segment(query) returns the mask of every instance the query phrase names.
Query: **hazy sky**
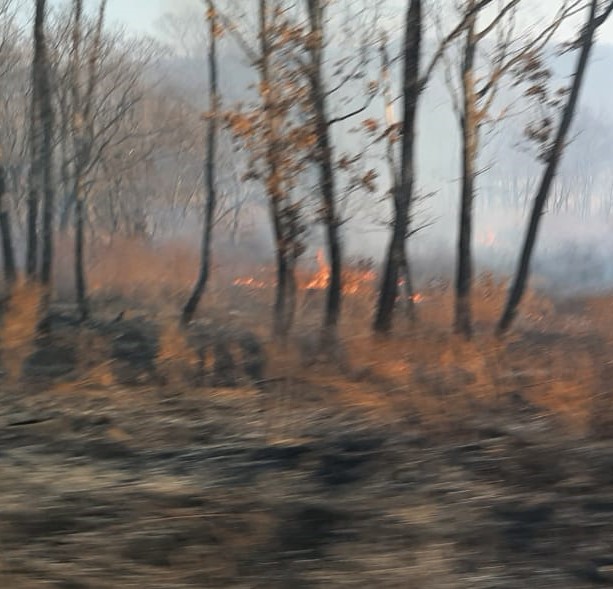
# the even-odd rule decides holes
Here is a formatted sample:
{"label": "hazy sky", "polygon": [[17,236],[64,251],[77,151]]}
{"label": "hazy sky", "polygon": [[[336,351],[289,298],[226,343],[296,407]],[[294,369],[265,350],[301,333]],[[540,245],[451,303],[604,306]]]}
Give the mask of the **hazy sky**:
{"label": "hazy sky", "polygon": [[[109,14],[110,20],[122,23],[137,31],[155,32],[156,23],[161,16],[169,11],[180,11],[185,8],[202,6],[200,0],[109,0]],[[536,10],[544,16],[554,10],[561,4],[562,0],[537,0],[534,5]],[[609,43],[613,43],[613,17],[600,33],[600,40]],[[402,12],[405,5],[405,0],[391,0],[399,5],[399,16],[402,16]],[[88,5],[93,6],[97,5],[97,0],[85,0]],[[451,0],[442,0],[443,5],[447,3],[451,4]],[[247,3],[255,0],[242,0]]]}

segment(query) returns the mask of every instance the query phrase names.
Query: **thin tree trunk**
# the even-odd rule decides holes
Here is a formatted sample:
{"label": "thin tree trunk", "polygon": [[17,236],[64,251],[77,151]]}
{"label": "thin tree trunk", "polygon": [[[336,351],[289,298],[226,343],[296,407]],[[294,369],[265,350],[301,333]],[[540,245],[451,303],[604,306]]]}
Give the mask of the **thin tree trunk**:
{"label": "thin tree trunk", "polygon": [[7,203],[5,198],[6,194],[6,178],[4,165],[0,162],[0,230],[2,246],[4,277],[6,282],[9,286],[15,282],[17,275],[12,238],[10,217]]}
{"label": "thin tree trunk", "polygon": [[100,4],[93,45],[90,51],[87,70],[88,76],[85,96],[81,94],[80,72],[82,67],[81,56],[82,18],[83,0],[74,0],[74,9],[72,70],[72,133],[74,144],[74,179],[72,188],[67,195],[65,204],[66,222],[68,221],[70,210],[74,206],[74,264],[76,299],[81,322],[90,317],[90,308],[87,287],[85,260],[85,232],[86,198],[84,187],[84,176],[86,168],[91,159],[91,145],[93,130],[92,111],[94,95],[97,86],[98,76],[97,65],[101,47],[101,43],[107,0],[101,0]]}
{"label": "thin tree trunk", "polygon": [[290,332],[294,322],[297,300],[297,285],[295,268],[296,270],[296,263],[294,259],[288,266],[287,272],[286,297],[286,305],[284,321],[284,333],[286,336]]}
{"label": "thin tree trunk", "polygon": [[455,320],[454,331],[469,340],[472,335],[471,290],[473,277],[472,253],[471,248],[473,216],[475,169],[477,153],[478,129],[474,72],[474,62],[476,43],[475,37],[476,15],[472,15],[467,24],[466,41],[462,71],[463,111],[461,120],[462,142],[462,180],[457,261],[455,313]]}
{"label": "thin tree trunk", "polygon": [[281,157],[278,132],[278,122],[275,114],[276,102],[275,82],[271,81],[270,70],[270,61],[272,50],[269,37],[269,8],[267,0],[259,0],[260,73],[260,92],[262,99],[267,136],[266,157],[267,174],[266,183],[276,251],[277,277],[275,297],[275,302],[273,308],[273,336],[283,338],[287,335],[285,318],[287,305],[288,263],[289,246],[282,218],[282,206],[284,198],[279,170],[279,158]]}
{"label": "thin tree trunk", "polygon": [[74,243],[75,249],[74,254],[76,290],[78,310],[81,321],[88,320],[90,313],[89,302],[87,294],[86,275],[85,271],[84,252],[85,242],[84,233],[85,217],[84,202],[83,198],[77,198],[75,205],[75,239]]}
{"label": "thin tree trunk", "polygon": [[36,185],[39,183],[39,173],[34,169],[35,165],[33,162],[29,175],[29,184],[27,204],[27,241],[26,264],[26,274],[29,279],[35,278],[38,259],[38,218],[39,192]]}
{"label": "thin tree trunk", "polygon": [[[42,245],[40,279],[43,285],[50,286],[52,277],[53,253],[53,233],[54,199],[55,190],[53,174],[53,148],[54,116],[52,102],[51,84],[49,74],[49,67],[44,29],[42,22],[38,32],[37,46],[39,46],[41,67],[40,76],[40,121],[42,128],[41,170],[43,194],[42,231]],[[43,6],[43,15],[44,11],[45,0],[38,0]]]}
{"label": "thin tree trunk", "polygon": [[405,243],[405,249],[403,259],[400,266],[399,273],[403,283],[403,293],[405,301],[405,310],[407,318],[412,322],[415,322],[417,318],[415,306],[415,295],[411,269],[410,265],[408,261],[409,259]]}
{"label": "thin tree trunk", "polygon": [[39,205],[42,191],[41,170],[42,147],[41,98],[41,80],[45,66],[44,53],[44,35],[43,31],[45,14],[45,0],[37,0],[34,24],[34,48],[32,66],[32,89],[30,110],[29,133],[30,166],[28,179],[27,228],[26,276],[30,279],[35,278],[38,264],[39,244],[38,225]]}
{"label": "thin tree trunk", "polygon": [[409,273],[410,269],[405,250],[406,239],[410,229],[410,217],[414,194],[414,162],[416,115],[418,100],[420,92],[419,73],[422,27],[422,19],[421,0],[410,0],[406,17],[406,27],[404,45],[404,80],[403,84],[404,106],[402,133],[402,146],[400,182],[394,189],[394,217],[392,234],[386,255],[383,278],[381,283],[373,328],[378,333],[387,333],[391,330],[394,309],[398,293],[398,284],[400,269],[405,262]]}
{"label": "thin tree trunk", "polygon": [[212,238],[217,197],[216,193],[215,162],[219,105],[217,59],[217,18],[213,0],[207,0],[207,6],[209,26],[209,52],[208,56],[209,74],[209,106],[210,110],[208,119],[206,145],[205,178],[206,200],[199,276],[192,293],[183,309],[182,316],[182,322],[185,326],[191,321],[206,288],[210,272]]}
{"label": "thin tree trunk", "polygon": [[77,300],[77,306],[79,310],[79,316],[83,322],[89,318],[89,299],[87,295],[87,282],[85,268],[85,196],[83,193],[83,181],[82,162],[78,162],[76,166],[74,188],[72,192],[75,198],[74,205],[74,258],[75,288]]}
{"label": "thin tree trunk", "polygon": [[[387,46],[387,40],[385,35],[381,41],[380,51],[382,60],[381,76],[383,83],[382,91],[384,102],[384,109],[386,125],[388,130],[396,126],[397,122],[394,111],[394,104],[391,83],[391,66]],[[402,303],[407,317],[410,321],[416,321],[414,298],[414,293],[409,259],[405,242],[403,250],[403,258],[399,270],[399,279],[403,284],[402,293],[403,299]],[[401,180],[395,153],[395,133],[389,133],[386,148],[386,157],[390,174],[393,181],[391,193],[393,196],[397,190]]]}
{"label": "thin tree trunk", "polygon": [[71,128],[74,147],[74,176],[69,198],[74,201],[75,210],[74,225],[74,265],[76,296],[79,315],[82,321],[86,320],[89,316],[84,263],[84,231],[83,172],[87,158],[84,131],[85,122],[82,107],[80,87],[81,52],[82,0],[74,0],[74,11],[72,55],[72,107]]}
{"label": "thin tree trunk", "polygon": [[310,89],[315,121],[317,159],[319,164],[319,187],[321,194],[323,218],[326,232],[328,261],[330,266],[330,274],[323,325],[323,344],[333,343],[336,339],[341,310],[342,294],[342,250],[340,234],[340,221],[337,209],[333,149],[330,134],[330,126],[326,106],[326,93],[324,85],[323,62],[324,32],[323,28],[324,4],[323,0],[308,0],[309,24],[312,39],[309,46],[311,56]]}
{"label": "thin tree trunk", "polygon": [[59,167],[62,195],[62,201],[60,205],[59,226],[60,233],[65,234],[69,226],[71,212],[73,207],[72,192],[72,184],[70,174],[70,162],[71,158],[69,142],[71,138],[71,120],[69,108],[66,104],[67,100],[64,99],[60,107],[61,117],[60,133],[61,163]]}
{"label": "thin tree trunk", "polygon": [[516,316],[518,307],[526,288],[532,256],[538,233],[541,218],[564,150],[566,138],[573,120],[594,41],[595,33],[598,27],[605,20],[596,18],[598,4],[598,0],[592,0],[588,19],[584,27],[581,42],[581,46],[571,89],[554,142],[547,156],[547,164],[543,174],[539,188],[535,198],[520,258],[514,280],[509,290],[507,302],[498,324],[497,329],[498,334],[502,335],[507,332]]}
{"label": "thin tree trunk", "polygon": [[286,254],[279,249],[279,245],[277,245],[276,264],[277,262],[277,274],[275,298],[273,317],[273,335],[282,339],[287,335],[286,328],[286,315],[288,280],[288,262]]}

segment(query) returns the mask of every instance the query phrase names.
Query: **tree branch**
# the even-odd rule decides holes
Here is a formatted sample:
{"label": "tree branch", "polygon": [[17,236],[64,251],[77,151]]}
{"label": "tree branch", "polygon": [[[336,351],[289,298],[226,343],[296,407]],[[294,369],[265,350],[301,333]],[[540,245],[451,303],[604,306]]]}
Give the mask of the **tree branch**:
{"label": "tree branch", "polygon": [[355,110],[340,116],[333,118],[327,122],[329,127],[337,123],[342,122],[360,114],[365,111],[372,103],[375,96],[375,92],[369,95],[366,103],[360,107]]}
{"label": "tree branch", "polygon": [[424,89],[428,82],[436,65],[446,51],[448,45],[458,37],[464,29],[469,19],[493,2],[493,0],[480,0],[473,8],[466,13],[462,19],[456,26],[441,42],[424,73],[419,80],[418,87],[420,91]]}

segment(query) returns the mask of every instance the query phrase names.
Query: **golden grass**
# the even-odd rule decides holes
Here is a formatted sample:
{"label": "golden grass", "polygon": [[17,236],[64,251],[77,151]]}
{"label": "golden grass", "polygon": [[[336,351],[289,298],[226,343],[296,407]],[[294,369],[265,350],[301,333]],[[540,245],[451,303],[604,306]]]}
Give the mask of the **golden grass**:
{"label": "golden grass", "polygon": [[40,285],[20,280],[12,289],[6,306],[1,335],[1,350],[3,366],[8,378],[11,383],[19,379],[24,361],[33,352],[44,292]]}
{"label": "golden grass", "polygon": [[[282,373],[305,378],[340,391],[335,399],[343,403],[379,413],[382,418],[415,416],[423,423],[443,432],[470,420],[478,408],[499,408],[509,406],[512,397],[525,405],[558,416],[570,426],[583,431],[593,419],[595,394],[602,385],[599,365],[606,358],[607,350],[602,349],[598,358],[581,338],[585,331],[585,322],[578,322],[579,330],[568,328],[567,321],[558,316],[551,301],[535,292],[529,292],[523,304],[517,331],[503,341],[493,336],[495,324],[504,301],[505,285],[485,277],[476,285],[474,316],[477,329],[474,339],[468,342],[453,334],[450,328],[453,310],[453,294],[449,291],[424,293],[424,302],[418,305],[419,321],[413,326],[400,321],[396,334],[389,338],[375,338],[370,331],[370,315],[363,306],[364,300],[351,300],[354,309],[345,309],[342,331],[342,340],[352,367],[368,375],[364,378],[351,378],[325,366],[305,370],[290,351],[273,350],[271,365],[275,368],[282,366]],[[552,342],[539,340],[539,333],[559,333]],[[596,322],[592,316],[592,333],[597,334]]]}
{"label": "golden grass", "polygon": [[185,382],[186,370],[190,372],[197,368],[200,360],[193,346],[191,346],[187,340],[185,331],[180,327],[178,320],[172,320],[164,324],[160,337],[159,348],[157,359],[158,366],[170,384],[179,384]]}
{"label": "golden grass", "polygon": [[[594,297],[578,305],[575,315],[562,317],[550,299],[530,291],[523,301],[515,332],[503,342],[492,336],[506,293],[506,284],[486,274],[477,280],[474,291],[475,338],[469,343],[451,334],[454,298],[451,289],[426,290],[417,309],[419,320],[415,325],[398,316],[396,332],[389,339],[373,338],[370,327],[375,295],[367,289],[354,296],[345,296],[341,329],[344,356],[350,364],[339,371],[338,358],[306,367],[299,342],[308,331],[316,339],[325,298],[324,293],[299,293],[297,323],[289,344],[277,344],[270,339],[270,308],[274,289],[242,289],[231,286],[233,266],[214,267],[213,279],[201,305],[200,313],[214,320],[250,328],[266,342],[269,369],[266,377],[281,384],[274,388],[278,397],[269,404],[279,414],[303,403],[297,381],[307,381],[327,392],[320,397],[320,403],[339,403],[378,413],[388,419],[401,415],[416,415],[424,422],[441,429],[470,418],[477,406],[495,406],[507,403],[510,393],[581,428],[594,421],[594,413],[610,405],[602,375],[613,333],[613,316],[610,296]],[[177,314],[196,276],[198,261],[197,251],[191,246],[177,242],[158,248],[141,240],[118,238],[90,247],[88,276],[90,290],[104,311],[109,300],[116,296],[118,308],[144,308],[162,328],[157,364],[170,385],[186,384],[185,378],[200,361],[178,323]],[[3,364],[10,380],[18,380],[23,362],[33,349],[43,292],[38,286],[22,283],[16,285],[7,307],[1,333]],[[108,340],[92,334],[79,336],[79,366],[79,377],[74,386],[113,386],[114,380]],[[605,350],[587,348],[580,335],[598,335],[606,341]],[[59,240],[58,255],[70,258],[68,241]],[[539,342],[538,333],[559,333],[556,339]],[[57,267],[59,278],[67,269]]]}

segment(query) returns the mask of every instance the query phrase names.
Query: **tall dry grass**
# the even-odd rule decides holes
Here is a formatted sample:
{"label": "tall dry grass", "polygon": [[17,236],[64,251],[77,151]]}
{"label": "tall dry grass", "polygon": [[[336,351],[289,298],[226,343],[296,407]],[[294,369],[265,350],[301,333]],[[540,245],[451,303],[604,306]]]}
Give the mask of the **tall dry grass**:
{"label": "tall dry grass", "polygon": [[20,280],[12,289],[6,302],[0,335],[0,351],[3,367],[9,382],[14,383],[20,378],[23,364],[26,359],[33,351],[37,334],[37,327],[40,320],[41,305],[43,301],[44,289],[39,285]]}
{"label": "tall dry grass", "polygon": [[[582,427],[593,421],[596,404],[602,409],[606,390],[602,367],[608,361],[613,325],[610,297],[604,296],[586,302],[575,315],[561,315],[550,298],[531,291],[523,302],[515,334],[502,342],[491,335],[506,295],[506,284],[487,274],[479,278],[474,290],[476,337],[468,343],[452,335],[453,292],[444,286],[425,290],[417,308],[419,320],[414,324],[399,318],[395,334],[387,340],[372,337],[370,326],[375,298],[374,285],[352,296],[345,296],[341,329],[343,351],[351,370],[339,370],[336,360],[305,367],[300,346],[305,333],[317,333],[326,293],[299,293],[296,329],[288,345],[277,345],[270,339],[270,314],[274,288],[254,289],[232,287],[233,277],[251,274],[252,268],[227,262],[220,253],[201,313],[215,320],[251,328],[266,342],[269,359],[269,377],[281,384],[275,389],[280,397],[270,406],[288,409],[285,400],[291,399],[291,405],[302,403],[303,388],[295,383],[309,382],[325,391],[337,391],[321,403],[339,402],[380,412],[391,419],[399,415],[418,415],[421,420],[442,428],[469,418],[477,406],[503,406],[511,396]],[[198,250],[191,244],[176,242],[159,246],[136,239],[117,238],[111,241],[99,242],[89,247],[88,278],[90,290],[100,313],[116,300],[118,305],[153,314],[162,328],[158,362],[162,373],[175,385],[200,362],[178,325],[177,315],[198,271]],[[33,349],[43,292],[39,288],[20,282],[8,302],[0,335],[3,366],[10,380],[18,380],[23,363]],[[113,381],[108,342],[87,340],[79,348],[89,351],[80,368],[86,382],[109,386]],[[72,299],[70,274],[72,266],[69,240],[59,240],[56,276],[60,299]],[[585,343],[586,334],[601,337],[606,344],[590,347]]]}

